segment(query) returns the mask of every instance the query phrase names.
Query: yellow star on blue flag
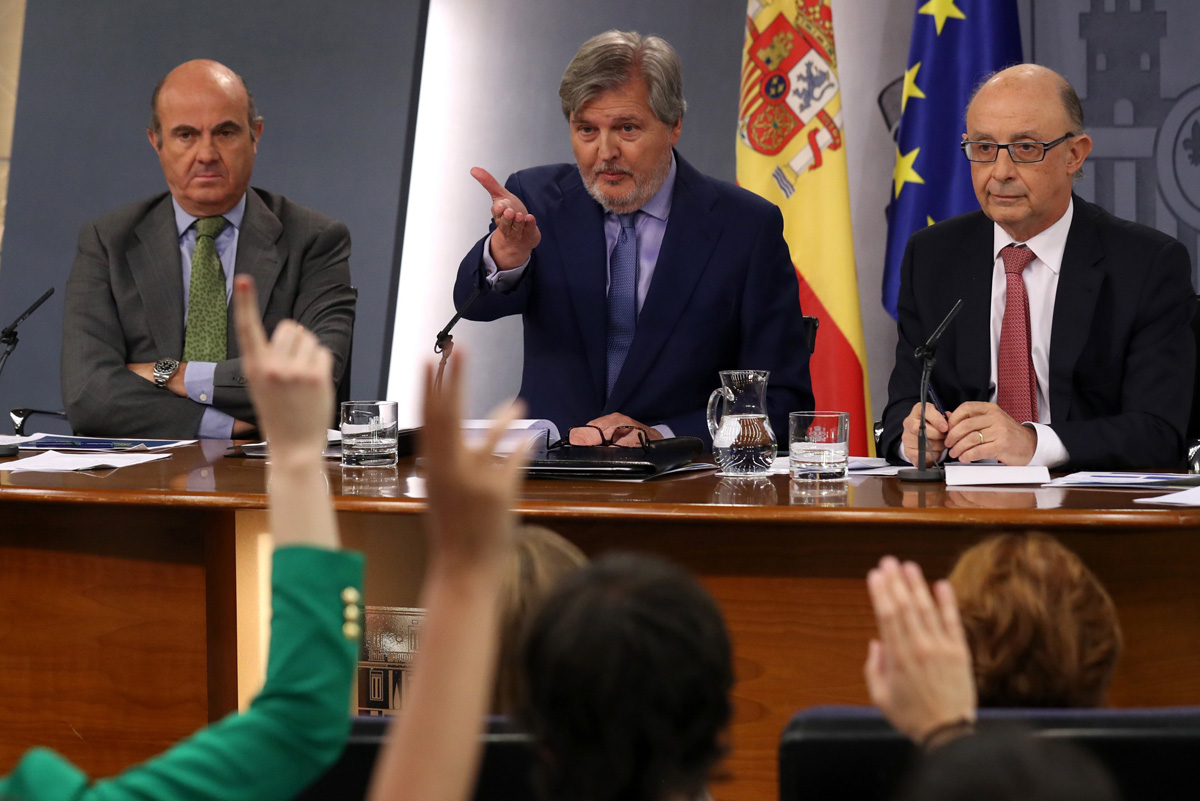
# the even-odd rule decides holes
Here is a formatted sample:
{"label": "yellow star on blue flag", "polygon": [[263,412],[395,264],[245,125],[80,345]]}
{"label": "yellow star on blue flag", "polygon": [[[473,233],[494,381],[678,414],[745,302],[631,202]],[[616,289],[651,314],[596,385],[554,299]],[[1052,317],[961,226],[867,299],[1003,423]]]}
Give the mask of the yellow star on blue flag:
{"label": "yellow star on blue flag", "polygon": [[892,196],[888,209],[887,249],[882,296],[885,309],[895,318],[900,279],[900,268],[908,238],[920,228],[979,208],[971,185],[969,164],[958,147],[964,128],[965,107],[974,88],[989,73],[1023,61],[1016,0],[919,0],[913,23],[910,50],[901,90],[901,116],[897,132]]}

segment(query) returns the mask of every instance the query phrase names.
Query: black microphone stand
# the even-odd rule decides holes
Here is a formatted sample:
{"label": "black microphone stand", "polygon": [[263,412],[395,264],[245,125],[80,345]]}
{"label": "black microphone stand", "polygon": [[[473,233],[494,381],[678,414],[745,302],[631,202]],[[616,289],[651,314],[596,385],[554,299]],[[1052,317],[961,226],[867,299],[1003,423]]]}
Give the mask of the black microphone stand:
{"label": "black microphone stand", "polygon": [[897,472],[899,480],[915,482],[939,482],[945,480],[945,472],[941,466],[926,466],[927,444],[926,413],[930,375],[935,364],[935,355],[937,343],[947,326],[960,310],[963,302],[960,298],[923,346],[918,347],[914,352],[914,357],[922,360],[922,369],[920,383],[920,419],[918,433],[918,454],[917,467],[902,469]]}
{"label": "black microphone stand", "polygon": [[[51,287],[29,307],[11,324],[0,331],[0,343],[5,347],[0,356],[0,374],[2,374],[5,364],[17,345],[19,340],[16,329],[39,307],[56,291]],[[17,456],[17,446],[0,446],[0,456]]]}
{"label": "black microphone stand", "polygon": [[434,351],[441,354],[435,381],[435,387],[440,387],[445,367],[453,349],[453,336],[449,333],[461,318],[472,306],[482,292],[482,286],[477,284],[471,295],[463,305],[454,315],[444,328],[437,333]]}

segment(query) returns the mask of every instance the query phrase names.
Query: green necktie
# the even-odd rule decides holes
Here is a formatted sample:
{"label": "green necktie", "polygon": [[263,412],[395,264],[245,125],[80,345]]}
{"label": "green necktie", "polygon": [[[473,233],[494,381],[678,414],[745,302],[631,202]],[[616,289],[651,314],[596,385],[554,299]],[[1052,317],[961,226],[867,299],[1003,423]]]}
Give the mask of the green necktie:
{"label": "green necktie", "polygon": [[225,274],[215,246],[215,237],[227,226],[227,220],[221,216],[198,219],[195,223],[196,241],[192,258],[188,308],[188,318],[183,357],[183,361],[216,362],[225,360],[227,355],[227,299]]}

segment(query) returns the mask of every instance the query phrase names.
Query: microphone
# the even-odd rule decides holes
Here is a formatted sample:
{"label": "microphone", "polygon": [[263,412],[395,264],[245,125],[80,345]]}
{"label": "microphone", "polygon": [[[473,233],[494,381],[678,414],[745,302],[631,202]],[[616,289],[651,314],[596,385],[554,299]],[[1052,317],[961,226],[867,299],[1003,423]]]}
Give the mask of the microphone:
{"label": "microphone", "polygon": [[918,434],[918,454],[917,467],[899,470],[896,475],[900,480],[918,482],[945,481],[945,470],[939,466],[926,467],[927,448],[926,409],[929,392],[929,380],[935,361],[936,346],[942,335],[961,308],[964,301],[960,298],[924,344],[915,349],[914,357],[922,360],[922,370],[920,382],[920,418]]}
{"label": "microphone", "polygon": [[482,286],[477,284],[472,293],[467,300],[446,325],[436,336],[434,352],[441,355],[435,379],[435,388],[440,388],[445,367],[453,349],[453,337],[450,333],[451,330],[476,301],[482,293]]}
{"label": "microphone", "polygon": [[29,307],[12,323],[0,331],[0,343],[8,344],[11,341],[15,347],[17,341],[15,332],[17,328],[23,322],[53,294],[55,290],[52,286]]}
{"label": "microphone", "polygon": [[[18,343],[18,337],[16,329],[56,291],[51,287],[29,307],[12,323],[0,331],[0,344],[4,344],[4,349],[0,356],[0,374],[2,374],[6,362]],[[0,446],[0,456],[17,456],[17,446]]]}

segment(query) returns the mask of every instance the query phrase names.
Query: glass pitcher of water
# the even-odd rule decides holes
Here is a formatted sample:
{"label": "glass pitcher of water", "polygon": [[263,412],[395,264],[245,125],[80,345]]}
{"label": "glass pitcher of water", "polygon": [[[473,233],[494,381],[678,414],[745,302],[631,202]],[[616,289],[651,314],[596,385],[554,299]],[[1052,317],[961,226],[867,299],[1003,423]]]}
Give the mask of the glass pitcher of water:
{"label": "glass pitcher of water", "polygon": [[768,475],[777,452],[777,441],[766,413],[766,392],[769,370],[731,370],[719,372],[722,386],[711,394],[707,411],[709,431],[712,436],[714,457],[725,475]]}

